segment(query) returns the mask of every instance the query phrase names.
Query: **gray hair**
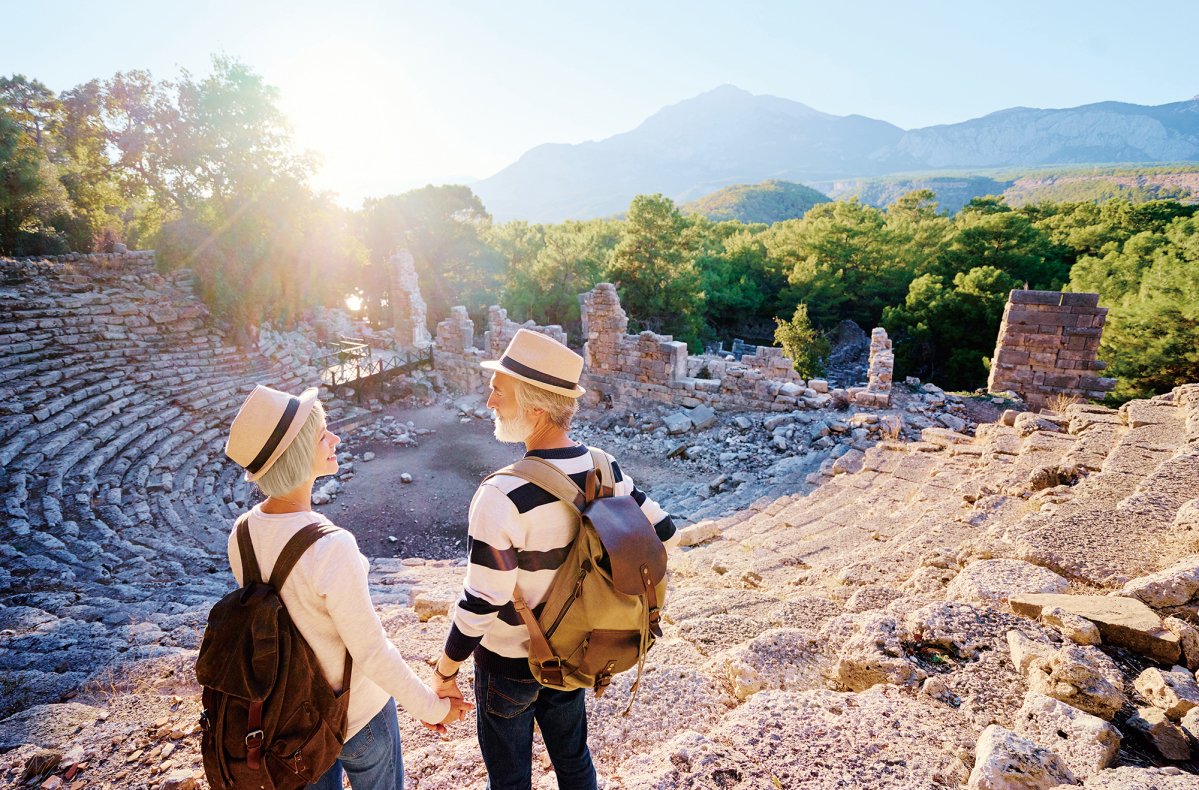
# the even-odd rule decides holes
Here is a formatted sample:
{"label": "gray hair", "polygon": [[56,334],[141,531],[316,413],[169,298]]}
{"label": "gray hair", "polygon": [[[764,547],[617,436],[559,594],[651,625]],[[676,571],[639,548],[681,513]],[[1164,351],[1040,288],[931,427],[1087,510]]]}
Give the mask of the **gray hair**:
{"label": "gray hair", "polygon": [[551,392],[518,379],[514,379],[515,383],[514,392],[516,403],[522,412],[529,413],[534,409],[542,409],[553,425],[564,430],[569,430],[572,420],[578,409],[578,399]]}
{"label": "gray hair", "polygon": [[316,400],[304,424],[290,445],[255,483],[265,496],[280,496],[289,492],[308,481],[312,474],[314,455],[318,439],[326,425],[325,413],[321,403]]}

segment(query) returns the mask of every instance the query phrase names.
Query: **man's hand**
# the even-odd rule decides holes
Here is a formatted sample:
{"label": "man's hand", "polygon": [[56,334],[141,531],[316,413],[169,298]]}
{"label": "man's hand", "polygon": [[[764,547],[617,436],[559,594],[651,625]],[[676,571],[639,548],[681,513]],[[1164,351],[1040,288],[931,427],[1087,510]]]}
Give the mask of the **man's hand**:
{"label": "man's hand", "polygon": [[[463,700],[460,695],[457,697],[449,697],[450,707],[446,715],[439,723],[433,724],[426,722],[421,722],[423,726],[442,735],[449,734],[446,725],[462,720],[470,710],[474,709],[474,704]],[[454,690],[457,691],[457,687],[454,683]]]}

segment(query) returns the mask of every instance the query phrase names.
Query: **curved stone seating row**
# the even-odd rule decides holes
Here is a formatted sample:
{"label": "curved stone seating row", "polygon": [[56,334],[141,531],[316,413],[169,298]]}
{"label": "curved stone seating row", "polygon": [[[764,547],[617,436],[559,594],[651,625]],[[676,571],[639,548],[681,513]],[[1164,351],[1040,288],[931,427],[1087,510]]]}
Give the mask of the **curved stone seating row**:
{"label": "curved stone seating row", "polygon": [[[259,382],[293,391],[318,382],[320,377],[289,352],[276,359],[232,346],[206,319],[206,312],[186,288],[186,277],[164,278],[153,270],[153,260],[139,257],[98,271],[72,270],[69,264],[30,265],[22,261],[24,279],[8,277],[0,301],[0,501],[9,531],[0,545],[0,602],[6,607],[27,607],[36,621],[54,617],[54,640],[21,631],[0,645],[0,679],[6,688],[27,689],[0,704],[0,717],[22,705],[48,701],[130,647],[141,644],[195,647],[208,606],[226,587],[224,550],[231,519],[253,499],[253,491],[223,454],[224,431],[247,392]],[[62,668],[46,656],[56,649],[70,659]],[[89,644],[88,651],[74,651],[72,644]],[[328,407],[333,418],[341,412],[337,403]]]}

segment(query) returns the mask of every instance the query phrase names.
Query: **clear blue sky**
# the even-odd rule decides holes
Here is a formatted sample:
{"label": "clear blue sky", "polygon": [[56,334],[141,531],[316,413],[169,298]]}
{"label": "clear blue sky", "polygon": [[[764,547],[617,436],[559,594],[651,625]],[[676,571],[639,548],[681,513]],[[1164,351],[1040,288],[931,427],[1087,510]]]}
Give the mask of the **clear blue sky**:
{"label": "clear blue sky", "polygon": [[1156,105],[1199,95],[1199,73],[1194,58],[1199,36],[1199,2],[1024,0],[756,2],[524,2],[520,0],[393,2],[239,0],[188,3],[0,0],[0,74],[23,73],[59,90],[121,70],[148,69],[159,79],[174,76],[180,67],[203,74],[213,53],[223,52],[244,61],[279,88],[299,146],[317,151],[324,163],[315,184],[338,192],[345,204],[422,184],[489,176],[538,143],[597,140],[632,128],[654,111],[725,83],[802,102],[827,113],[868,115],[908,128],[960,121],[1012,106],[1063,107],[1104,100]]}

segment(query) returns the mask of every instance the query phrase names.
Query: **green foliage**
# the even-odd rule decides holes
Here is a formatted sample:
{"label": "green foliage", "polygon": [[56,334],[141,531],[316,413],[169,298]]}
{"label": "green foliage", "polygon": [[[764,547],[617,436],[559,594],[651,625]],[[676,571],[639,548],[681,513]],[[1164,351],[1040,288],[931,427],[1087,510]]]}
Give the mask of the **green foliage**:
{"label": "green foliage", "polygon": [[823,334],[814,327],[809,319],[807,305],[799,303],[790,321],[775,317],[777,326],[774,337],[776,342],[793,362],[795,371],[805,379],[820,376],[825,373],[824,362],[830,352],[830,344]]}
{"label": "green foliage", "polygon": [[509,263],[501,301],[513,320],[523,321],[531,319],[540,324],[555,324],[563,326],[573,338],[580,338],[578,295],[592,288],[599,282],[610,255],[621,238],[620,223],[608,220],[592,220],[584,222],[570,221],[550,226],[532,225],[522,222],[512,222],[494,229],[488,239]]}
{"label": "green foliage", "polygon": [[893,239],[881,210],[852,201],[817,205],[801,220],[792,220],[774,225],[765,234],[765,243],[770,255],[787,268],[790,287],[783,296],[790,304],[805,303],[810,306],[812,318],[820,326],[831,326],[843,319],[851,319],[866,327],[877,323],[884,307],[900,299],[911,277],[892,253]]}
{"label": "green foliage", "polygon": [[772,223],[801,217],[815,205],[831,201],[824,193],[800,184],[778,180],[768,180],[756,185],[732,185],[709,194],[682,207],[683,213],[697,213],[713,221],[734,220],[744,223]]}
{"label": "green foliage", "polygon": [[1021,285],[1010,275],[992,266],[981,266],[954,275],[951,281],[932,273],[923,274],[911,282],[904,304],[886,308],[882,322],[894,341],[897,369],[931,379],[948,389],[974,389],[985,380],[987,359],[994,349],[997,329],[1000,322],[1009,291]]}
{"label": "green foliage", "polygon": [[397,195],[365,200],[361,214],[361,228],[374,266],[385,263],[396,249],[407,249],[413,256],[423,297],[434,320],[447,315],[454,305],[465,305],[478,319],[495,299],[502,281],[503,259],[484,242],[491,220],[478,197],[466,186],[428,186]]}
{"label": "green foliage", "polygon": [[0,252],[13,255],[54,254],[66,251],[66,242],[52,225],[54,218],[69,215],[70,209],[65,189],[59,181],[57,168],[51,163],[45,151],[37,145],[36,139],[4,105],[0,105]]}
{"label": "green foliage", "polygon": [[625,311],[640,329],[670,334],[697,350],[703,325],[704,296],[699,273],[690,254],[685,235],[688,223],[671,200],[660,195],[641,195],[632,200],[622,235],[611,256],[604,275],[616,285]]}
{"label": "green foliage", "polygon": [[1107,373],[1119,379],[1111,398],[1117,402],[1159,393],[1181,383],[1199,381],[1199,269],[1199,216],[1177,216],[1163,228],[1139,232],[1120,243],[1116,240],[1104,246],[1102,257],[1083,256],[1071,271],[1070,291],[1099,291],[1102,303],[1110,307],[1099,356],[1109,363]]}

